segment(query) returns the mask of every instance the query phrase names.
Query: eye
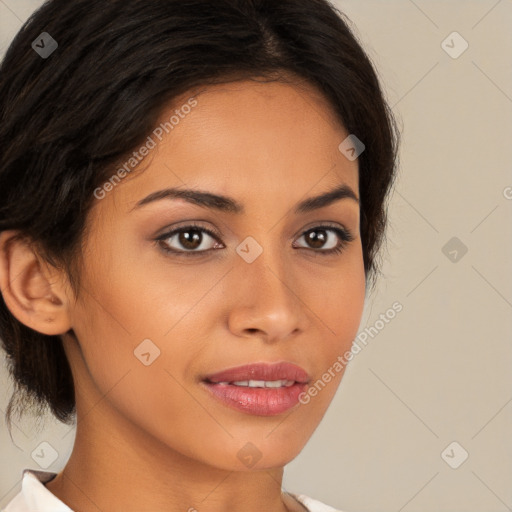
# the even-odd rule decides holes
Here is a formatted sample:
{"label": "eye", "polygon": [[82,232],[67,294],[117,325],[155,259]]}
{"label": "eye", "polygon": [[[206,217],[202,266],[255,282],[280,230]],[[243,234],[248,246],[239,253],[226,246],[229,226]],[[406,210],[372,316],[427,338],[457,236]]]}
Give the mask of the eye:
{"label": "eye", "polygon": [[322,225],[317,227],[312,228],[303,233],[299,239],[304,238],[309,247],[301,247],[308,249],[327,255],[335,253],[339,253],[345,248],[347,244],[355,239],[353,235],[348,230],[339,227]]}
{"label": "eye", "polygon": [[[218,236],[212,231],[199,225],[191,224],[164,234],[156,239],[163,250],[170,253],[189,255],[199,255],[215,248],[224,247],[219,241]],[[207,238],[213,239],[213,245],[212,241]],[[174,247],[171,245],[174,243]]]}
{"label": "eye", "polygon": [[[200,256],[212,250],[226,247],[220,241],[220,236],[211,230],[196,224],[190,224],[163,234],[155,240],[166,253],[172,253],[177,256]],[[336,253],[341,253],[348,243],[356,239],[349,231],[343,228],[336,226],[321,225],[310,229],[304,232],[298,240],[304,237],[306,245],[293,246],[295,247],[309,250],[324,255],[328,255]]]}

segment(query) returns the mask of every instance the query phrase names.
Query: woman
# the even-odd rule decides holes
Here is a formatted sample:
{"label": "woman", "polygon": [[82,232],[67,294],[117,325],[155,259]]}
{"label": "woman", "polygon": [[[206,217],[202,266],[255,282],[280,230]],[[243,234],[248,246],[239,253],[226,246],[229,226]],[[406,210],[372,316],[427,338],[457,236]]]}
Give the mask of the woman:
{"label": "woman", "polygon": [[325,0],[110,0],[50,0],[27,22],[8,49],[0,72],[0,286],[2,291],[0,333],[16,387],[6,418],[30,405],[49,408],[58,420],[77,427],[73,452],[61,473],[26,468],[21,490],[4,510],[77,511],[330,511],[334,509],[307,495],[288,493],[282,488],[283,467],[300,453],[327,410],[344,372],[334,364],[350,347],[359,326],[366,292],[377,276],[376,256],[386,225],[385,203],[395,175],[398,134],[372,65],[339,12]]}

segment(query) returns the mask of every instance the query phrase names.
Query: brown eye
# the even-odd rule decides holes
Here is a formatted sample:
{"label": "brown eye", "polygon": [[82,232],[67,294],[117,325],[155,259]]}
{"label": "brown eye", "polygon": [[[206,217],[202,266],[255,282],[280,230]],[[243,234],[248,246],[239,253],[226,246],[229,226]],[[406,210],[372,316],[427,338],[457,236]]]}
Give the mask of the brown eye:
{"label": "brown eye", "polygon": [[180,228],[164,234],[157,239],[158,242],[165,251],[180,254],[202,254],[214,248],[218,248],[219,244],[216,234],[209,230],[203,227],[191,225]]}
{"label": "brown eye", "polygon": [[196,229],[192,229],[194,230],[181,231],[176,235],[178,236],[177,240],[180,245],[185,248],[192,250],[196,249],[201,246],[202,241],[203,237],[202,233]]}
{"label": "brown eye", "polygon": [[[203,255],[214,249],[224,248],[217,234],[207,228],[197,225],[189,225],[174,230],[159,236],[156,240],[164,251],[179,256],[198,256]],[[327,226],[318,226],[318,227],[310,229],[303,233],[300,238],[304,238],[306,245],[294,246],[297,248],[308,249],[314,253],[318,253],[322,255],[328,255],[341,252],[345,247],[347,243],[355,239],[348,230],[339,227]]]}
{"label": "brown eye", "polygon": [[308,245],[315,249],[322,248],[329,238],[327,234],[326,230],[317,229],[308,232],[305,236],[305,239]]}
{"label": "brown eye", "polygon": [[320,226],[307,231],[300,236],[305,238],[306,246],[302,246],[300,247],[310,249],[323,254],[339,253],[346,245],[346,244],[355,238],[346,230],[338,227],[324,226]]}

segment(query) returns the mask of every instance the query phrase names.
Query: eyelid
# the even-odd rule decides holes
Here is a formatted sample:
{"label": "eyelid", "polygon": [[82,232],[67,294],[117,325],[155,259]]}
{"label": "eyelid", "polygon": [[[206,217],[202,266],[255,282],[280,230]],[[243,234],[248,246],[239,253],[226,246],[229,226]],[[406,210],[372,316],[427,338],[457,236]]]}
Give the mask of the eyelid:
{"label": "eyelid", "polygon": [[336,230],[340,230],[347,234],[348,237],[354,238],[354,235],[351,230],[346,227],[343,223],[328,221],[317,221],[303,228],[299,235],[300,236],[310,231],[315,229],[326,228],[330,228]]}
{"label": "eyelid", "polygon": [[198,221],[193,220],[189,221],[183,221],[164,228],[162,234],[157,235],[156,239],[163,239],[168,238],[177,232],[188,229],[193,228],[204,231],[208,233],[213,237],[222,238],[222,233],[215,229],[211,227],[207,227],[199,223],[204,221]]}

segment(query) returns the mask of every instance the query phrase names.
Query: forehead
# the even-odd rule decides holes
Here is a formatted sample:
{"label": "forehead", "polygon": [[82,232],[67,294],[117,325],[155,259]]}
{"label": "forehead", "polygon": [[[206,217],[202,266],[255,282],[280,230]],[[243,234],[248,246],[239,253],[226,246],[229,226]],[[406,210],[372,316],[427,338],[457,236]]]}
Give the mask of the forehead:
{"label": "forehead", "polygon": [[109,199],[126,208],[131,208],[144,196],[166,186],[196,188],[237,197],[243,202],[250,202],[251,197],[277,199],[285,194],[287,198],[298,200],[307,196],[308,191],[318,193],[340,183],[347,183],[358,193],[358,162],[346,159],[337,147],[349,135],[335,115],[330,104],[316,88],[307,84],[297,84],[244,80],[231,83],[214,85],[182,95],[163,111],[152,137],[154,146],[133,174],[129,176],[109,195]]}

